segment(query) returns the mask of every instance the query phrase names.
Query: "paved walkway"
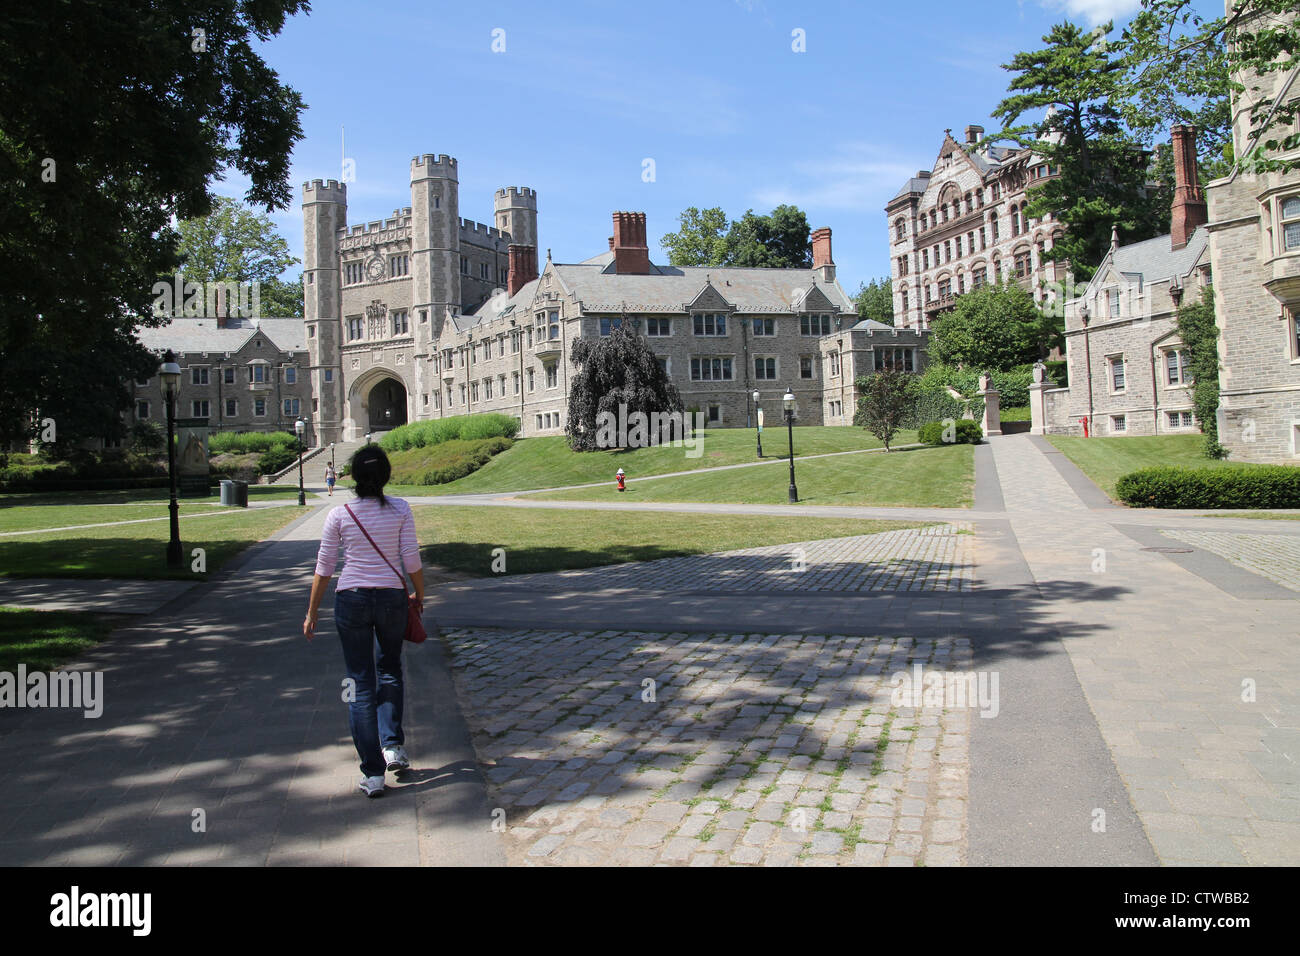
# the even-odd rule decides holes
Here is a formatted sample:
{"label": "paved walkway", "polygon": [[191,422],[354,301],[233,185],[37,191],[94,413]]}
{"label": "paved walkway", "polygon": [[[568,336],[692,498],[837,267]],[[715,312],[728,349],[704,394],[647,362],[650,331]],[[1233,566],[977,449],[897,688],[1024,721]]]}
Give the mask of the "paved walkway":
{"label": "paved walkway", "polygon": [[[812,575],[791,589],[773,563],[793,546],[574,573],[446,584],[431,603],[447,639],[408,649],[408,727],[415,768],[380,802],[359,798],[328,601],[315,645],[298,634],[323,507],[310,513],[211,582],[179,596],[85,656],[73,669],[104,672],[105,714],[93,722],[70,710],[0,710],[0,751],[13,771],[0,781],[0,863],[370,863],[978,864],[1298,863],[1300,848],[1294,552],[1300,524],[1117,509],[1044,441],[1008,435],[978,447],[975,509],[819,509],[805,506],[637,505],[637,510],[890,517],[940,521],[975,535],[938,531],[806,543]],[[912,667],[985,679],[995,707],[894,699],[895,672]],[[933,579],[961,582],[944,590],[846,570],[924,554]],[[444,506],[626,507],[494,497],[427,499]],[[732,563],[749,571],[718,582],[700,571]],[[768,586],[747,586],[757,570]]]}
{"label": "paved walkway", "polygon": [[[971,588],[974,557],[973,533],[968,522],[779,545],[562,572],[523,575],[497,580],[496,586],[511,591],[522,589],[573,589],[609,591],[641,590],[744,591],[963,591]],[[493,587],[492,583],[475,584],[476,593]]]}
{"label": "paved walkway", "polygon": [[341,691],[343,666],[327,601],[315,643],[305,642],[300,627],[325,508],[316,508],[271,541],[254,547],[213,583],[180,598],[81,657],[70,671],[103,673],[104,710],[97,720],[71,709],[0,709],[0,756],[8,770],[0,780],[0,864],[96,865],[435,864],[481,864],[505,860],[488,830],[484,790],[438,642],[407,648],[408,697],[406,722],[414,770],[399,781],[389,774],[390,792],[381,800],[366,800],[355,791],[359,774]]}

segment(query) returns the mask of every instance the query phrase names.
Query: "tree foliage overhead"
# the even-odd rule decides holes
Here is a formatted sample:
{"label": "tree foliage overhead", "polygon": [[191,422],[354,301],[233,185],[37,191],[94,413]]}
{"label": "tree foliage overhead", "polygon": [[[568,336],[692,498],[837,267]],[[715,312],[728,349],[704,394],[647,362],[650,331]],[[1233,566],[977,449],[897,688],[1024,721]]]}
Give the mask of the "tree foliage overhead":
{"label": "tree foliage overhead", "polygon": [[159,276],[175,273],[178,262],[174,221],[204,216],[211,207],[210,184],[225,170],[234,169],[250,181],[246,199],[271,210],[292,201],[288,177],[291,148],[300,137],[303,102],[258,55],[254,45],[280,33],[289,15],[309,9],[303,0],[154,0],[145,6],[125,0],[52,4],[45,0],[8,0],[0,24],[0,206],[0,379],[0,441],[32,437],[34,413],[56,419],[58,441],[123,434],[120,412],[130,404],[127,381],[152,373],[157,363],[135,340],[135,331],[152,323],[152,288]]}
{"label": "tree foliage overhead", "polygon": [[[1115,100],[1128,126],[1148,141],[1176,121],[1195,123],[1206,152],[1218,159],[1210,175],[1225,173],[1232,163],[1249,172],[1296,169],[1297,159],[1280,160],[1274,154],[1300,148],[1300,136],[1295,123],[1300,101],[1289,95],[1279,102],[1252,79],[1249,89],[1233,77],[1253,73],[1271,80],[1300,66],[1300,25],[1297,21],[1295,0],[1233,0],[1224,17],[1206,18],[1197,13],[1191,0],[1143,0],[1142,8],[1129,23],[1117,47],[1125,67]],[[1252,144],[1241,157],[1232,155],[1229,91],[1237,91],[1249,103]]]}
{"label": "tree foliage overhead", "polygon": [[1018,284],[986,284],[956,297],[953,309],[937,317],[932,324],[929,354],[933,361],[974,371],[1005,371],[1046,356],[1053,347],[1059,346],[1063,330],[1059,322],[1040,311],[1031,294]]}
{"label": "tree foliage overhead", "polygon": [[724,211],[718,207],[701,210],[691,206],[679,216],[680,230],[662,237],[661,244],[668,250],[670,264],[678,266],[721,266],[787,268],[812,267],[810,231],[804,211],[790,205],[778,205],[769,215],[759,215],[748,209],[740,219],[729,222]]}
{"label": "tree foliage overhead", "polygon": [[887,277],[882,280],[873,279],[870,283],[861,284],[855,299],[857,313],[861,319],[869,319],[888,325],[894,325],[894,318],[892,292],[892,278]]}
{"label": "tree foliage overhead", "polygon": [[180,223],[178,251],[182,263],[179,271],[183,280],[203,283],[231,281],[260,284],[260,316],[303,316],[302,284],[283,281],[278,277],[289,266],[300,262],[289,253],[288,243],[278,232],[269,216],[257,212],[236,199],[217,196],[210,214]]}
{"label": "tree foliage overhead", "polygon": [[[1168,233],[1170,210],[1148,188],[1148,153],[1126,127],[1116,103],[1125,65],[1104,39],[1113,29],[1109,23],[1092,32],[1068,22],[1053,26],[1040,50],[1018,53],[1004,68],[1014,74],[1007,97],[992,112],[1005,126],[988,139],[1009,139],[1032,149],[1060,174],[1030,189],[1026,214],[1039,219],[1049,213],[1066,228],[1064,237],[1045,253],[1048,259],[1068,262],[1076,277],[1089,278],[1109,248],[1112,228],[1117,228],[1126,243]],[[1027,114],[1042,118],[1023,122]]]}
{"label": "tree foliage overhead", "polygon": [[[571,380],[566,431],[571,448],[576,451],[591,451],[600,449],[602,412],[619,420],[621,406],[625,406],[624,416],[640,413],[648,419],[654,413],[679,413],[683,410],[679,394],[661,366],[650,345],[631,320],[625,318],[606,337],[576,339],[571,346],[571,360],[578,370]],[[646,436],[647,443],[658,443],[660,436]]]}

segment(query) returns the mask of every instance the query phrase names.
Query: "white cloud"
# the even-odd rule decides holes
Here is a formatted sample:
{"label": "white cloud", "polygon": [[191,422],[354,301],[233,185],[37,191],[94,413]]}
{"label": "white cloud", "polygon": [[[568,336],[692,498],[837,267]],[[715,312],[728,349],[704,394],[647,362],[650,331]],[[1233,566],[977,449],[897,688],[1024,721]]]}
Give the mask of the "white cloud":
{"label": "white cloud", "polygon": [[784,203],[796,205],[805,210],[816,209],[865,211],[882,213],[885,204],[916,170],[889,157],[899,154],[870,144],[850,143],[839,146],[835,156],[826,159],[797,162],[789,166],[790,174],[782,181],[763,184],[753,191],[754,201],[764,209]]}
{"label": "white cloud", "polygon": [[1045,8],[1058,10],[1063,9],[1073,17],[1084,18],[1090,27],[1112,20],[1120,20],[1126,18],[1141,7],[1141,0],[1039,0]]}

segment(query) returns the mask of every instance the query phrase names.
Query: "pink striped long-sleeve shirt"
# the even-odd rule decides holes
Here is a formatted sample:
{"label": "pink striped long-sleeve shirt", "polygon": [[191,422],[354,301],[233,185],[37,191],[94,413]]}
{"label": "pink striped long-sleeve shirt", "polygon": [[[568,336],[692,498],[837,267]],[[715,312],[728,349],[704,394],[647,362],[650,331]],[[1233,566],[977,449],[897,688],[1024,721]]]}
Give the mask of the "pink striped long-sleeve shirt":
{"label": "pink striped long-sleeve shirt", "polygon": [[[332,576],[337,564],[340,546],[345,550],[344,567],[335,589],[405,587],[405,581],[399,584],[396,574],[370,544],[344,506],[333,508],[326,518],[314,573],[326,577]],[[349,503],[353,512],[394,567],[412,572],[422,568],[411,507],[404,499],[387,496],[383,507],[373,498],[356,499]]]}

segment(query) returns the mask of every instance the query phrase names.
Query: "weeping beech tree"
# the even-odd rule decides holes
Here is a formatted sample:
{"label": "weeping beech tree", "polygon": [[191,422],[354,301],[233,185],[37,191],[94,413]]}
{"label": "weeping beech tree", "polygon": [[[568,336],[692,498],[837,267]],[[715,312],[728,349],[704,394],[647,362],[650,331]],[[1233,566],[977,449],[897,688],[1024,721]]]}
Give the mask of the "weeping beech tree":
{"label": "weeping beech tree", "polygon": [[658,443],[664,436],[651,424],[665,421],[666,415],[677,415],[680,422],[682,403],[678,392],[659,363],[648,342],[630,320],[625,318],[609,335],[595,339],[578,338],[571,347],[571,360],[579,369],[571,381],[566,432],[571,449],[578,451],[633,447]]}

